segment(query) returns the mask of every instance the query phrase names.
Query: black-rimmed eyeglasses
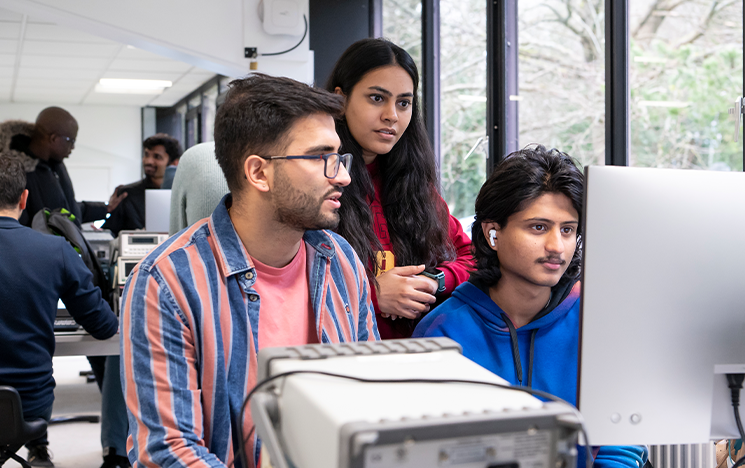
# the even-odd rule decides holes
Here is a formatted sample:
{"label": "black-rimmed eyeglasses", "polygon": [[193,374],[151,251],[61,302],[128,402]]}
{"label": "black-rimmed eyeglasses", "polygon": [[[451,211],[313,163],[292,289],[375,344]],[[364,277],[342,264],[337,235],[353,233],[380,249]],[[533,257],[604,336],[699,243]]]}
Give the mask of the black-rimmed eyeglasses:
{"label": "black-rimmed eyeglasses", "polygon": [[326,153],[328,154],[316,155],[299,155],[277,156],[259,156],[262,158],[267,160],[292,159],[306,159],[310,160],[317,159],[322,159],[324,162],[324,174],[326,178],[333,179],[338,175],[340,165],[343,165],[345,169],[348,173],[351,173],[352,154],[348,153],[344,154],[334,153]]}

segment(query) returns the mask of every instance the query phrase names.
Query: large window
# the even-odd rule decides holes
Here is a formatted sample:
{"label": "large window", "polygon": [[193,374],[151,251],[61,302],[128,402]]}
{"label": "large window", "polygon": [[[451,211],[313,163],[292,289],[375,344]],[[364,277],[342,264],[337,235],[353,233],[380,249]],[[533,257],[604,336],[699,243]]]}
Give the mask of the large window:
{"label": "large window", "polygon": [[486,2],[482,0],[441,0],[440,50],[441,148],[441,176],[442,194],[454,216],[460,218],[473,214],[475,199],[486,177],[486,158],[488,145],[485,140],[486,132]]}
{"label": "large window", "polygon": [[509,99],[518,100],[519,120],[519,147],[534,143],[557,148],[569,154],[583,164],[603,164],[605,159],[605,39],[604,0],[518,0],[518,70],[519,95]]}
{"label": "large window", "polygon": [[214,141],[214,123],[217,109],[224,99],[228,84],[233,79],[218,75],[208,81],[171,108],[156,108],[157,124],[157,131],[170,134],[181,142],[185,150],[199,143]]}
{"label": "large window", "polygon": [[385,38],[395,43],[407,51],[413,58],[421,74],[422,68],[421,54],[422,48],[422,40],[421,21],[422,5],[420,0],[383,0],[383,34]]}
{"label": "large window", "polygon": [[631,96],[630,109],[631,141],[630,164],[639,166],[741,171],[743,167],[742,143],[734,142],[734,124],[727,111],[743,90],[743,1],[663,0],[630,0],[630,82]]}
{"label": "large window", "polygon": [[[442,195],[454,216],[461,217],[472,215],[475,198],[485,179],[487,145],[485,139],[486,113],[486,3],[482,0],[441,0],[440,5],[440,40],[441,164],[440,168]],[[407,50],[415,60],[421,72],[422,63],[421,2],[417,0],[404,0],[400,1],[384,0],[383,5],[384,36]]]}
{"label": "large window", "polygon": [[[628,153],[630,165],[739,171],[743,169],[743,144],[734,141],[735,126],[728,110],[743,92],[743,0],[620,0],[612,2],[613,11],[605,11],[607,0],[516,0],[517,40],[510,28],[514,17],[508,18],[506,31],[497,20],[492,40],[495,49],[517,54],[518,70],[506,70],[506,76],[495,76],[492,86],[513,90],[505,99],[517,105],[517,147],[536,143],[566,151],[582,164],[624,164]],[[440,43],[441,177],[443,196],[457,218],[471,215],[474,199],[486,175],[486,116],[490,111],[495,122],[502,116],[486,99],[487,0],[426,0],[440,4]],[[421,0],[383,0],[383,35],[406,48],[422,66]],[[515,141],[507,125],[488,130],[505,141]],[[493,3],[494,8],[506,8],[501,0]],[[628,65],[623,51],[628,40]],[[492,162],[503,155],[494,153]]]}

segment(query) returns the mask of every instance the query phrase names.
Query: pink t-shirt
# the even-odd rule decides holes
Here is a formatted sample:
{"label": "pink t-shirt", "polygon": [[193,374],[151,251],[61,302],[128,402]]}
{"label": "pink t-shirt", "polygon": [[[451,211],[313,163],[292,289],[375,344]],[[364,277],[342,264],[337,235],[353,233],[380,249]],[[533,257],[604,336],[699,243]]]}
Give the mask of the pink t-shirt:
{"label": "pink t-shirt", "polygon": [[264,264],[251,257],[257,273],[257,278],[254,287],[260,297],[259,326],[259,348],[293,346],[319,342],[315,326],[315,319],[310,302],[307,268],[307,259],[305,242],[301,242],[300,249],[292,261],[283,268],[275,268]]}

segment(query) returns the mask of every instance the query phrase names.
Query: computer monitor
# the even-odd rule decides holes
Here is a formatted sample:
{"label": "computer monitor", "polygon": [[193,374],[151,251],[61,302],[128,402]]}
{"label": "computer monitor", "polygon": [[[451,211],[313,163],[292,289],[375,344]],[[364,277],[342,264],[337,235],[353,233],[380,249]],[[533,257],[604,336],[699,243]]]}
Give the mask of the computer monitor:
{"label": "computer monitor", "polygon": [[[644,168],[590,166],[586,170],[581,334],[578,407],[585,417],[591,444],[605,445],[646,444],[654,445],[703,443],[718,435],[711,433],[712,404],[729,405],[729,393],[714,395],[714,382],[725,377],[715,373],[715,365],[745,364],[745,174]],[[730,435],[737,434],[732,423]]]}
{"label": "computer monitor", "polygon": [[170,206],[171,190],[159,189],[149,189],[145,191],[145,230],[152,232],[163,232],[167,233],[169,231],[170,215]]}

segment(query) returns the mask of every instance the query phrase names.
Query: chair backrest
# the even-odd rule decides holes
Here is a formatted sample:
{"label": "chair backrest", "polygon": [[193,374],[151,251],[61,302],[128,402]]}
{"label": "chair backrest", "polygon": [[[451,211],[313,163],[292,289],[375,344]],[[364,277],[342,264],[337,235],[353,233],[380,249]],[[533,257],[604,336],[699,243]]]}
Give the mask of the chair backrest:
{"label": "chair backrest", "polygon": [[[31,426],[24,421],[23,416],[21,399],[16,389],[9,386],[0,386],[0,446],[8,445],[21,444],[40,436],[39,431],[42,425],[36,422]],[[41,433],[46,429],[46,425],[45,421],[41,420],[44,424]]]}

